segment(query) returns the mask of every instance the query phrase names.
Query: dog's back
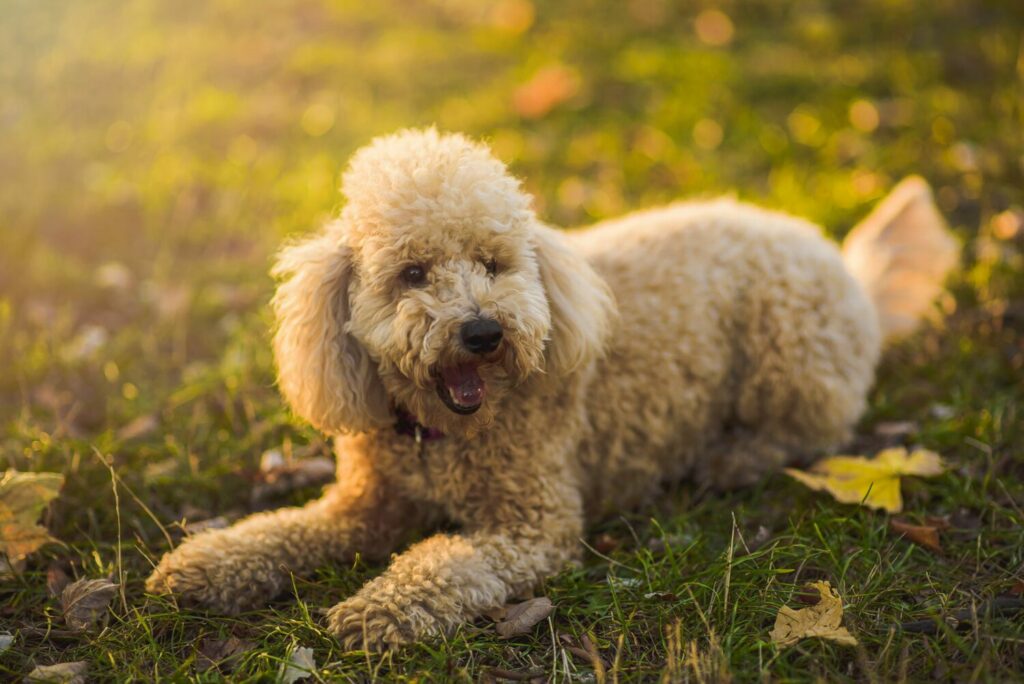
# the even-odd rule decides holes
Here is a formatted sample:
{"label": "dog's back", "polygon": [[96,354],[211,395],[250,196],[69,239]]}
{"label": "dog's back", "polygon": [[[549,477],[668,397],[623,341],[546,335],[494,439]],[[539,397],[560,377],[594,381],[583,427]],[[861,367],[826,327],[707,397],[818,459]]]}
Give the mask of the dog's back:
{"label": "dog's back", "polygon": [[863,411],[884,337],[868,282],[858,282],[835,243],[806,221],[726,199],[686,203],[639,213],[572,233],[571,239],[613,289],[621,314],[608,351],[587,394],[593,432],[581,450],[585,472],[593,473],[594,509],[638,503],[648,496],[659,481],[690,475],[709,485],[727,488],[747,484],[784,463],[807,459],[844,441]]}

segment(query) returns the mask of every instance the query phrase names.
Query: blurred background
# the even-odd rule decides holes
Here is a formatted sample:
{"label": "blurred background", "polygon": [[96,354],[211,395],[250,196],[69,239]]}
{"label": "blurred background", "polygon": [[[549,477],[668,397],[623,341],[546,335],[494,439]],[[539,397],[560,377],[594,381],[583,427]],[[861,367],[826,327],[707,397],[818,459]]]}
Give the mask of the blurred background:
{"label": "blurred background", "polygon": [[[538,0],[0,0],[0,469],[64,473],[66,485],[43,519],[57,543],[30,558],[23,575],[0,578],[0,625],[21,635],[0,660],[0,670],[18,679],[34,664],[85,658],[100,678],[187,678],[199,639],[231,630],[264,643],[246,666],[252,676],[272,670],[297,642],[317,645],[318,658],[341,657],[315,611],[352,592],[376,571],[373,567],[327,568],[298,591],[309,604],[286,603],[238,622],[168,612],[142,600],[141,580],[172,540],[203,526],[221,526],[251,511],[315,497],[324,478],[274,479],[297,463],[333,468],[325,438],[291,418],[275,390],[269,339],[272,254],[284,238],[315,229],[339,209],[339,175],[351,153],[374,136],[410,126],[434,125],[485,139],[533,194],[541,218],[567,228],[682,198],[726,193],[811,218],[839,238],[905,174],[924,175],[966,249],[941,328],[930,328],[887,354],[856,449],[874,452],[881,424],[952,459],[957,474],[907,492],[915,509],[974,520],[978,531],[940,558],[911,552],[874,516],[826,506],[782,478],[726,498],[679,493],[677,513],[608,523],[617,538],[658,537],[662,528],[684,540],[685,562],[639,550],[616,552],[629,566],[657,562],[656,582],[623,604],[599,562],[550,582],[546,590],[577,630],[597,629],[606,647],[631,632],[624,661],[657,673],[666,661],[658,634],[684,619],[687,639],[706,631],[700,606],[716,604],[722,573],[745,608],[723,622],[730,660],[742,672],[764,667],[758,635],[793,589],[769,581],[785,568],[824,567],[816,577],[845,577],[853,614],[884,679],[911,666],[910,678],[967,679],[989,672],[1006,681],[1020,679],[1020,625],[923,642],[893,635],[890,625],[950,606],[969,606],[1021,577],[1020,505],[1024,472],[1024,81],[1024,3],[1019,0],[571,0],[543,3]],[[59,576],[120,577],[121,609],[96,639],[49,640],[51,624],[63,624],[47,587]],[[469,630],[455,647],[419,650],[420,661],[391,672],[474,672],[475,663],[548,663],[542,634],[535,651]],[[809,651],[773,665],[776,676],[839,682],[854,677],[854,656]],[[770,553],[779,565],[721,565],[738,520],[748,539],[785,534]],[[336,673],[378,667],[357,655]]]}
{"label": "blurred background", "polygon": [[[1024,194],[1023,5],[1019,0],[732,1],[590,0],[267,1],[215,0],[5,0],[0,40],[0,466],[77,473],[64,500],[95,501],[109,476],[90,453],[112,451],[166,520],[181,515],[185,500],[220,510],[234,494],[223,483],[272,444],[319,443],[312,432],[292,424],[273,388],[266,305],[273,285],[266,274],[273,251],[285,236],[313,230],[339,208],[338,176],[351,152],[377,135],[403,127],[432,125],[485,138],[534,194],[539,215],[560,226],[574,226],[683,197],[729,193],[814,219],[840,236],[905,174],[920,173],[934,185],[939,205],[968,247],[958,302],[1002,317],[1020,297]],[[107,535],[109,510],[98,504],[64,523],[66,538]],[[1013,337],[1006,367],[1021,370],[1020,342]]]}

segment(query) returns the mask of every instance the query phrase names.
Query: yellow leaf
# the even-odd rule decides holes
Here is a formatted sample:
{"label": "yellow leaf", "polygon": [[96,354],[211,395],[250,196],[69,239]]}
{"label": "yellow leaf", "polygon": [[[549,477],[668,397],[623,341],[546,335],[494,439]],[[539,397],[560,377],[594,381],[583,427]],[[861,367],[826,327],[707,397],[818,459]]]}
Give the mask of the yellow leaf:
{"label": "yellow leaf", "polygon": [[860,456],[836,456],[823,459],[806,471],[786,469],[787,474],[814,490],[827,492],[842,503],[861,504],[869,508],[885,510],[893,513],[902,511],[902,499],[900,489],[900,477],[905,475],[934,476],[942,473],[946,467],[939,454],[921,449],[909,454],[905,448],[884,449],[873,460]]}
{"label": "yellow leaf", "polygon": [[782,607],[777,616],[775,624],[770,634],[771,641],[783,649],[805,638],[822,638],[832,640],[843,645],[857,645],[857,639],[841,624],[843,613],[842,602],[827,580],[810,584],[820,593],[820,600],[815,606],[797,610],[787,607]]}
{"label": "yellow leaf", "polygon": [[44,527],[36,523],[51,500],[57,496],[64,482],[64,476],[56,473],[24,473],[8,469],[0,479],[0,556],[6,556],[11,566],[16,566],[29,554],[48,542],[55,541]]}

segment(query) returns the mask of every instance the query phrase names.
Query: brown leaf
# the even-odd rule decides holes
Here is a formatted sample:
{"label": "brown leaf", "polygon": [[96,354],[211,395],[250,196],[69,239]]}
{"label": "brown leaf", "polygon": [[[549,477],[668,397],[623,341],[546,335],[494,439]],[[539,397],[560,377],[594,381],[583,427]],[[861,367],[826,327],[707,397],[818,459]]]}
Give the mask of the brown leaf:
{"label": "brown leaf", "polygon": [[1008,593],[1013,596],[1020,596],[1024,595],[1024,580],[1018,580],[1011,588]]}
{"label": "brown leaf", "polygon": [[508,638],[529,633],[535,625],[547,618],[555,608],[548,597],[538,597],[509,607],[506,619],[496,624],[495,629],[500,636]]}
{"label": "brown leaf", "polygon": [[816,605],[798,610],[783,606],[780,610],[770,635],[771,641],[781,648],[789,647],[804,638],[812,637],[829,639],[844,645],[857,645],[857,640],[841,624],[843,613],[842,602],[828,581],[819,581],[811,584],[820,593],[821,599]]}
{"label": "brown leaf", "polygon": [[505,620],[509,610],[504,606],[497,606],[483,611],[482,615],[487,618],[496,623]]}
{"label": "brown leaf", "polygon": [[64,569],[64,563],[57,561],[52,561],[48,567],[47,572],[47,589],[51,596],[55,597],[60,596],[63,591],[71,582],[71,578]]}
{"label": "brown leaf", "polygon": [[206,672],[212,669],[216,669],[225,674],[229,673],[233,670],[241,656],[255,648],[255,643],[232,636],[227,639],[205,639],[199,647],[196,659],[196,669],[200,672]]}
{"label": "brown leaf", "polygon": [[930,526],[935,527],[937,530],[942,531],[949,529],[951,526],[951,517],[947,515],[945,516],[925,516],[925,523]]}
{"label": "brown leaf", "polygon": [[60,663],[46,666],[38,666],[25,676],[25,682],[40,683],[85,684],[88,667],[88,663],[84,661]]}
{"label": "brown leaf", "polygon": [[935,526],[927,525],[920,526],[911,524],[897,519],[889,520],[892,531],[905,537],[914,543],[940,554],[942,550],[937,529]]}
{"label": "brown leaf", "polygon": [[593,548],[600,553],[607,555],[615,550],[621,545],[621,541],[611,535],[606,533],[603,533],[596,536],[593,541]]}
{"label": "brown leaf", "polygon": [[64,482],[64,476],[57,473],[29,473],[7,470],[0,478],[0,557],[6,556],[13,568],[19,567],[26,556],[48,542],[57,541],[51,537],[47,529],[36,523],[51,500],[57,496]]}
{"label": "brown leaf", "polygon": [[76,630],[83,631],[89,628],[106,615],[109,604],[118,591],[118,584],[113,583],[106,579],[83,579],[68,585],[62,592],[61,601],[64,618],[69,627]]}

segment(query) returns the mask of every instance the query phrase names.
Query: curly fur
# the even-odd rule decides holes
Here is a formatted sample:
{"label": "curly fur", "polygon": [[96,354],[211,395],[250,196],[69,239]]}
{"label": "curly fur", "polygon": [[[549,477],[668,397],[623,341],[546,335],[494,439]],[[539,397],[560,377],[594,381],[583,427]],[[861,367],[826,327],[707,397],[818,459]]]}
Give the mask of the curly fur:
{"label": "curly fur", "polygon": [[[727,200],[673,205],[566,234],[540,224],[519,184],[484,147],[463,137],[429,130],[404,132],[375,141],[355,155],[342,183],[348,200],[340,217],[321,232],[283,249],[274,272],[281,281],[272,305],[277,319],[274,347],[282,392],[297,414],[336,437],[338,480],[320,500],[301,508],[255,515],[231,528],[199,534],[162,559],[146,587],[231,614],[272,598],[297,574],[362,554],[384,559],[410,530],[446,520],[461,531],[431,536],[395,557],[386,571],[329,612],[328,624],[347,648],[385,649],[449,630],[524,591],[578,557],[578,540],[588,519],[649,500],[663,482],[688,477],[704,485],[725,488],[747,484],[786,463],[808,459],[845,441],[862,412],[889,319],[901,331],[921,315],[956,256],[921,180],[889,202],[900,205],[871,219],[889,225],[900,216],[927,217],[912,230],[865,224],[851,236],[860,265],[894,246],[885,236],[898,234],[900,277],[922,275],[929,282],[915,299],[893,295],[892,270],[858,268],[854,277],[834,243],[805,221]],[[437,369],[475,359],[459,342],[459,326],[481,314],[501,323],[505,340],[478,370],[488,390],[481,408],[471,416],[454,413],[437,396]],[[446,433],[444,438],[421,443],[393,429],[398,410]],[[942,268],[919,263],[916,244],[930,244],[947,258]],[[410,287],[401,270],[413,263],[425,266],[426,282]]]}

